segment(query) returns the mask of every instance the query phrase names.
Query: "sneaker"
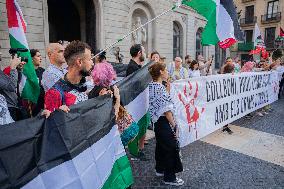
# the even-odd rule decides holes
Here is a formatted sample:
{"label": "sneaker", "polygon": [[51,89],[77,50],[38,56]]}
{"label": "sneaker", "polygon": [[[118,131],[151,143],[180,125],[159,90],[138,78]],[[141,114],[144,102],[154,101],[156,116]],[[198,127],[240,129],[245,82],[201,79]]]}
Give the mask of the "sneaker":
{"label": "sneaker", "polygon": [[263,114],[268,115],[269,113],[265,111],[264,110]]}
{"label": "sneaker", "polygon": [[233,132],[228,126],[226,132],[227,130],[228,134],[232,134]]}
{"label": "sneaker", "polygon": [[181,186],[185,183],[184,182],[182,179],[178,178],[175,179],[177,180],[170,182],[168,182],[164,181],[164,184],[168,185],[177,186]]}
{"label": "sneaker", "polygon": [[250,114],[249,114],[245,116],[245,119],[249,119],[248,120],[252,118],[253,116]]}
{"label": "sneaker", "polygon": [[228,132],[228,134],[232,134],[233,132],[228,126],[224,126],[222,130],[224,132]]}
{"label": "sneaker", "polygon": [[260,112],[257,112],[257,115],[261,117],[265,116]]}
{"label": "sneaker", "polygon": [[157,177],[163,177],[164,175],[164,173],[160,173],[156,171],[155,173]]}

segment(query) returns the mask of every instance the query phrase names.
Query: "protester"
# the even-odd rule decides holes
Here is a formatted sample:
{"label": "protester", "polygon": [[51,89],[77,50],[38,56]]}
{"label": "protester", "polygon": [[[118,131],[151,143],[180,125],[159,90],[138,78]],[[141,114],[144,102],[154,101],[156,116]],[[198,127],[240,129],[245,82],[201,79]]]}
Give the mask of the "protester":
{"label": "protester", "polygon": [[201,75],[202,76],[212,75],[212,69],[211,67],[212,61],[211,57],[206,63],[204,57],[202,55],[198,55],[198,59],[196,60],[198,60],[199,68]]}
{"label": "protester", "polygon": [[41,67],[42,58],[40,53],[38,49],[31,49],[30,52],[37,77],[38,77],[40,88],[40,92],[37,103],[36,104],[26,100],[23,100],[23,102],[24,106],[28,108],[30,110],[29,115],[30,117],[34,117],[38,115],[40,112],[40,111],[44,109],[44,100],[45,92],[43,87],[41,83],[42,79],[43,71],[44,73],[45,69]]}
{"label": "protester", "polygon": [[[18,97],[16,93],[18,77],[18,73],[16,69],[17,66],[21,63],[20,58],[15,57],[11,59],[10,70],[10,77],[5,74],[1,69],[0,72],[0,89],[1,101],[1,105],[4,105],[0,108],[2,109],[0,112],[4,111],[3,112],[3,115],[0,116],[0,117],[3,116],[2,122],[4,124],[9,123],[8,119],[10,114],[12,116],[12,120],[20,120],[20,116],[21,116],[18,106]],[[9,114],[6,110],[6,105],[9,112]],[[0,59],[1,61],[1,56]]]}
{"label": "protester", "polygon": [[96,64],[101,63],[105,61],[106,61],[106,52],[101,50],[96,50],[95,53],[95,58],[94,56],[95,62],[94,63]]}
{"label": "protester", "polygon": [[245,63],[241,69],[241,72],[252,72],[255,65],[255,63],[251,61],[249,61]]}
{"label": "protester", "polygon": [[[130,49],[130,54],[132,58],[129,63],[126,72],[126,76],[128,76],[133,73],[141,69],[146,57],[144,47],[140,44],[134,44]],[[146,161],[148,160],[145,155],[144,150],[144,149],[146,134],[144,134],[139,141],[139,150],[137,158],[138,158],[141,160]]]}
{"label": "protester", "polygon": [[188,77],[188,70],[187,72],[186,68],[182,67],[182,59],[180,57],[176,57],[174,62],[168,65],[168,69],[170,76],[171,81],[173,81],[183,79],[187,79]]}
{"label": "protester", "polygon": [[234,73],[235,71],[235,65],[233,64],[226,64],[223,69],[223,73],[225,74]]}
{"label": "protester", "polygon": [[89,99],[108,94],[114,95],[115,99],[114,107],[115,111],[116,118],[116,122],[118,126],[118,129],[120,133],[122,142],[124,146],[125,146],[134,139],[137,135],[139,131],[139,127],[132,117],[123,106],[120,105],[120,99],[119,90],[116,85],[112,88],[110,87],[111,83],[115,80],[116,76],[116,74],[111,64],[110,64],[106,62],[102,62],[104,63],[96,64],[92,73],[93,80],[95,86],[89,94],[88,97]]}
{"label": "protester", "polygon": [[229,64],[233,65],[234,67],[234,65],[233,61],[231,57],[227,57],[226,59],[226,63],[221,67],[220,72],[222,74],[224,74],[224,67]]}
{"label": "protester", "polygon": [[[22,120],[28,118],[28,114],[27,109],[23,106],[19,91],[19,86],[22,75],[23,68],[26,62],[22,62],[20,57],[19,59],[16,54],[15,56],[11,58],[10,65],[3,70],[3,73],[0,69],[0,93],[4,96],[11,116],[14,121]],[[1,56],[0,59],[1,61]]]}
{"label": "protester", "polygon": [[199,77],[201,76],[200,71],[198,68],[199,68],[198,62],[196,60],[192,60],[189,67],[189,73],[188,71],[190,79],[192,77]]}
{"label": "protester", "polygon": [[67,71],[63,66],[66,61],[65,62],[64,53],[64,48],[61,44],[57,43],[52,43],[48,46],[47,51],[47,55],[49,59],[50,63],[50,64],[47,69],[46,69],[42,75],[42,85],[46,93],[53,85],[67,73]]}
{"label": "protester", "polygon": [[166,81],[168,78],[168,72],[165,65],[160,63],[155,63],[149,67],[149,71],[152,77],[153,81],[149,85],[149,110],[154,127],[155,134],[156,140],[156,146],[155,155],[156,165],[155,167],[157,176],[164,176],[164,184],[180,186],[185,182],[182,179],[176,178],[176,173],[183,171],[183,169],[179,153],[180,151],[178,142],[177,137],[178,136],[177,131],[178,127],[175,121],[174,114],[174,105],[169,94],[170,86],[169,88],[169,84],[167,88],[162,84],[162,81]]}
{"label": "protester", "polygon": [[72,41],[66,48],[64,52],[64,56],[66,60],[68,67],[68,72],[58,81],[53,85],[53,87],[48,90],[45,95],[45,108],[52,112],[57,109],[61,109],[65,112],[69,112],[69,106],[79,103],[88,99],[86,92],[87,88],[85,84],[85,77],[90,75],[93,68],[93,63],[91,55],[91,49],[89,45],[83,42],[79,41]]}
{"label": "protester", "polygon": [[[230,74],[234,73],[234,64],[232,63],[226,63],[228,64],[224,64],[226,65],[224,66],[222,72],[223,70],[223,74]],[[234,132],[229,128],[228,124],[224,126],[222,130],[224,132],[228,132],[226,133],[231,134]]]}
{"label": "protester", "polygon": [[181,65],[188,70],[190,69],[190,65],[193,60],[191,56],[190,55],[186,55],[185,58],[185,62]]}
{"label": "protester", "polygon": [[160,59],[160,63],[166,64],[166,57],[162,56]]}
{"label": "protester", "polygon": [[[241,70],[241,72],[249,72],[258,71],[262,71],[262,68],[258,69],[255,66],[255,62],[249,61],[245,63]],[[265,116],[262,114],[269,114],[265,111],[263,110],[265,109],[261,109],[257,111],[256,114],[261,117]],[[247,115],[249,116],[245,116],[248,118],[250,118],[251,115]]]}
{"label": "protester", "polygon": [[241,60],[237,58],[236,59],[234,63],[233,61],[234,67],[234,73],[240,73],[241,71]]}
{"label": "protester", "polygon": [[128,76],[133,73],[142,68],[142,66],[145,60],[146,54],[145,56],[145,51],[144,47],[140,44],[134,44],[130,49],[130,54],[132,58],[129,63],[126,72],[126,76]]}
{"label": "protester", "polygon": [[64,50],[70,43],[70,42],[65,40],[59,40],[58,43],[63,46]]}
{"label": "protester", "polygon": [[[96,64],[94,67],[92,74],[92,78],[95,86],[99,86],[106,87],[106,88],[110,87],[111,83],[115,80],[117,76],[114,69],[113,69],[112,65],[106,62],[102,62],[104,63]],[[94,95],[92,94],[93,90],[89,93],[89,97],[94,98]]]}
{"label": "protester", "polygon": [[155,52],[152,52],[150,56],[150,60],[156,63],[160,61],[160,55],[157,51],[153,51]]}

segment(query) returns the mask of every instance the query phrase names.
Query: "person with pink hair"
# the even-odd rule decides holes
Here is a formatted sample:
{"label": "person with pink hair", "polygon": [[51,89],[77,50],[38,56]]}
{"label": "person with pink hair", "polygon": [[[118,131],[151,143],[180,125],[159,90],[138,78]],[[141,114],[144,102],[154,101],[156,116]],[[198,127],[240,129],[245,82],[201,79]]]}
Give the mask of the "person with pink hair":
{"label": "person with pink hair", "polygon": [[245,63],[241,70],[241,72],[252,72],[255,65],[255,63],[251,61],[249,61]]}
{"label": "person with pink hair", "polygon": [[112,81],[116,80],[117,75],[116,74],[115,70],[114,70],[112,65],[105,61],[102,61],[104,62],[95,65],[93,70],[92,75],[93,81],[95,86],[109,87],[111,85]]}

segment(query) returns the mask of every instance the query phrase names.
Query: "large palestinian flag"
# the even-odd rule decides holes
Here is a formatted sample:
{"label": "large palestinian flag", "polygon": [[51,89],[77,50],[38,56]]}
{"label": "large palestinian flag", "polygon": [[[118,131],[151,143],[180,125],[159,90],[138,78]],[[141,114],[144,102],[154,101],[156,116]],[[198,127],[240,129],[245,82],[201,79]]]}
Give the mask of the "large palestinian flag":
{"label": "large palestinian flag", "polygon": [[222,48],[227,48],[234,44],[238,40],[243,40],[243,34],[239,26],[237,14],[233,0],[183,0],[181,4],[188,6],[192,8],[207,19],[207,23],[202,34],[202,45],[214,45],[218,44]]}
{"label": "large palestinian flag", "polygon": [[119,132],[114,122],[113,105],[113,100],[108,96],[102,96],[77,105],[72,106],[70,113],[64,113],[60,111],[56,111],[47,119],[37,117],[21,121],[5,126],[0,127],[0,189],[13,188],[36,189],[51,189],[55,188],[60,189],[66,188],[87,189],[96,189],[100,188],[109,189],[121,189],[126,188],[132,184],[133,180],[131,168],[123,146],[121,141]]}
{"label": "large palestinian flag", "polygon": [[[133,180],[131,168],[123,147],[117,127],[114,122],[113,101],[109,96],[102,96],[70,107],[71,111],[67,114],[60,111],[56,111],[47,119],[38,117],[21,121],[8,125],[0,127],[0,189],[14,188],[37,189],[69,188],[84,189],[95,189],[99,188],[110,189],[121,189],[126,188],[132,184]],[[140,128],[139,136],[133,142],[129,149],[136,153],[138,146],[137,141],[145,132],[150,120],[148,109],[148,84],[151,80],[147,66],[146,67],[124,79],[118,83],[122,102],[126,107],[128,111],[139,124]]]}
{"label": "large palestinian flag", "polygon": [[[29,49],[25,34],[26,30],[26,23],[24,20],[22,12],[16,0],[6,0],[6,5],[8,22],[9,32],[10,44],[11,48],[20,48]],[[22,98],[25,99],[29,100],[35,103],[37,102],[40,91],[40,89],[38,79],[35,72],[34,65],[33,67],[31,56],[29,51],[25,52],[20,53],[20,56],[28,58],[28,62],[25,64],[22,77],[20,84],[20,93]]]}

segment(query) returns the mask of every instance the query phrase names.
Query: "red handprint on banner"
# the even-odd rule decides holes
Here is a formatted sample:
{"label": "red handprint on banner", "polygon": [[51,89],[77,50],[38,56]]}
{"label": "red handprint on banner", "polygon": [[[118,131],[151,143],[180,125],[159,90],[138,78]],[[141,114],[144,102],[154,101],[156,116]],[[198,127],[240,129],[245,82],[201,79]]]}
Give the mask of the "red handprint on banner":
{"label": "red handprint on banner", "polygon": [[187,121],[189,126],[189,132],[191,131],[191,127],[192,127],[194,123],[194,127],[196,134],[196,139],[197,137],[197,130],[196,126],[198,119],[199,121],[200,116],[204,111],[206,109],[202,108],[200,111],[195,105],[195,100],[197,99],[199,90],[198,85],[198,84],[196,81],[195,93],[193,94],[194,89],[190,81],[188,81],[188,89],[186,84],[183,90],[183,96],[180,92],[178,95],[179,100],[181,101],[185,108],[186,113],[187,117]]}

